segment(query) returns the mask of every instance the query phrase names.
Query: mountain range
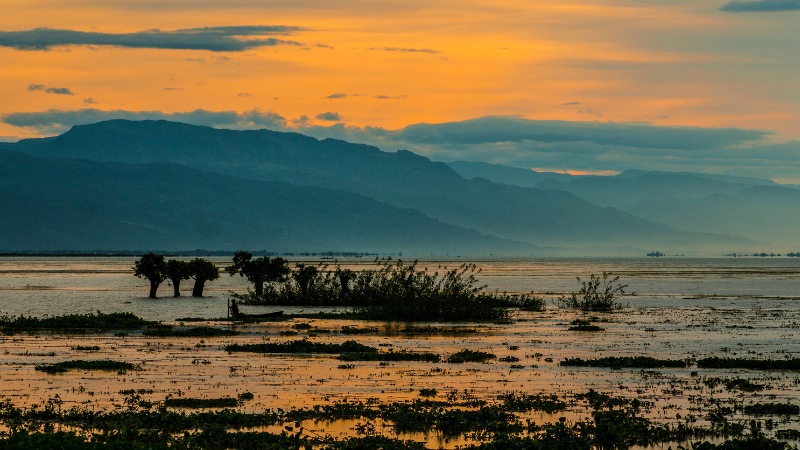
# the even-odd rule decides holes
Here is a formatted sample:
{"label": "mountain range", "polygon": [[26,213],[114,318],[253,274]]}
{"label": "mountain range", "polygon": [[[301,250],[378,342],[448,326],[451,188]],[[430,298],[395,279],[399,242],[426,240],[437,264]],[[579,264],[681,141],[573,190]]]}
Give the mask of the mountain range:
{"label": "mountain range", "polygon": [[469,162],[441,163],[407,151],[385,152],[372,146],[266,130],[225,130],[165,121],[111,121],[74,127],[62,135],[0,145],[0,179],[3,237],[0,249],[111,248],[265,248],[280,251],[398,251],[443,254],[527,255],[534,254],[617,254],[618,248],[637,255],[644,249],[708,251],[756,246],[745,227],[714,227],[700,221],[676,220],[667,205],[688,211],[702,207],[701,200],[718,194],[741,200],[757,194],[747,189],[789,190],[767,180],[646,172],[625,172],[613,177],[585,177]]}

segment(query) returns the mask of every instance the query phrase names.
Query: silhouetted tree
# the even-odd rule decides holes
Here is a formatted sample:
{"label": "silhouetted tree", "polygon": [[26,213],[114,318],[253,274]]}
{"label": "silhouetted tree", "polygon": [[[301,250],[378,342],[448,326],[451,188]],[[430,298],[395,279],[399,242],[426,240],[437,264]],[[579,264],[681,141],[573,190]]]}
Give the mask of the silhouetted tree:
{"label": "silhouetted tree", "polygon": [[167,277],[167,265],[162,255],[157,255],[151,252],[144,255],[139,260],[135,262],[134,271],[134,275],[140,278],[146,278],[150,283],[150,289],[149,298],[156,298],[156,294],[158,287]]}
{"label": "silhouetted tree", "polygon": [[317,268],[313,266],[309,266],[302,264],[297,264],[297,270],[292,273],[292,277],[298,285],[300,287],[301,295],[306,296],[308,293],[309,284],[312,282],[319,272]]}
{"label": "silhouetted tree", "polygon": [[241,276],[246,277],[254,286],[256,296],[263,295],[264,284],[268,282],[283,282],[291,272],[285,259],[278,257],[274,258],[266,257],[262,257],[253,259],[250,252],[241,251],[236,253],[233,259],[233,264],[225,269],[232,276],[238,273]]}
{"label": "silhouetted tree", "polygon": [[174,290],[174,297],[180,297],[180,285],[182,280],[189,280],[192,276],[188,261],[168,260],[166,263],[166,277],[172,282]]}
{"label": "silhouetted tree", "polygon": [[202,297],[205,282],[210,281],[214,281],[220,277],[219,269],[210,261],[202,258],[196,258],[188,263],[191,275],[195,280],[194,287],[192,293],[192,297]]}
{"label": "silhouetted tree", "polygon": [[335,273],[339,280],[341,292],[341,296],[347,296],[350,290],[349,285],[350,281],[355,277],[355,273],[350,269],[342,269],[338,266]]}

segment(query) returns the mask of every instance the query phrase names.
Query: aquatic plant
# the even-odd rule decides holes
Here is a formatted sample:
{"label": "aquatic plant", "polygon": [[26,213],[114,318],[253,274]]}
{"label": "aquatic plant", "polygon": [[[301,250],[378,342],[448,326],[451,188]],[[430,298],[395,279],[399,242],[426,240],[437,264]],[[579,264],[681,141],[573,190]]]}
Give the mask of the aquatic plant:
{"label": "aquatic plant", "polygon": [[605,329],[601,327],[591,324],[589,321],[577,319],[571,322],[568,331],[583,331],[596,332],[605,331]]}
{"label": "aquatic plant", "polygon": [[67,360],[60,363],[36,365],[35,370],[51,374],[63,373],[73,369],[82,370],[113,371],[120,372],[124,372],[128,370],[138,370],[141,368],[133,363],[109,360]]}
{"label": "aquatic plant", "polygon": [[229,330],[211,327],[193,327],[182,329],[175,329],[171,327],[158,327],[160,328],[150,329],[143,331],[143,336],[154,337],[207,337],[230,336],[234,336],[239,334],[239,332],[233,330]]}
{"label": "aquatic plant", "polygon": [[105,314],[98,310],[96,314],[73,314],[61,316],[46,317],[18,316],[0,316],[0,329],[6,333],[43,331],[47,330],[60,331],[101,331],[124,330],[133,330],[156,324],[156,322],[147,321],[138,317],[131,313],[113,313]]}
{"label": "aquatic plant", "polygon": [[230,397],[223,397],[221,398],[212,398],[208,399],[194,398],[168,398],[163,401],[163,405],[166,407],[177,408],[191,408],[195,409],[204,408],[234,408],[238,406],[240,402],[238,399]]}
{"label": "aquatic plant", "polygon": [[409,361],[432,362],[440,362],[441,356],[431,353],[420,353],[405,351],[394,352],[394,351],[388,352],[354,352],[342,353],[337,359],[344,361]]}
{"label": "aquatic plant", "polygon": [[796,371],[800,370],[800,358],[795,358],[783,360],[761,360],[741,358],[727,358],[711,357],[698,360],[696,365],[701,368],[718,368],[729,369],[736,368],[741,369],[764,370],[783,370]]}
{"label": "aquatic plant", "polygon": [[587,367],[606,367],[614,369],[623,368],[642,368],[646,369],[655,368],[667,368],[674,367],[683,368],[687,366],[686,361],[680,360],[657,359],[650,357],[636,356],[638,357],[607,357],[595,359],[568,358],[560,362],[559,365],[564,366]]}
{"label": "aquatic plant", "polygon": [[589,281],[582,281],[579,276],[577,279],[581,286],[578,292],[573,292],[568,296],[562,296],[557,301],[561,307],[579,309],[586,311],[609,311],[623,307],[616,300],[617,297],[624,294],[628,285],[622,284],[618,282],[620,277],[616,276],[609,279],[610,273],[603,272],[602,278],[598,277],[591,273]]}
{"label": "aquatic plant", "polygon": [[230,344],[225,346],[225,351],[230,352],[280,353],[306,353],[311,354],[315,353],[328,354],[359,353],[367,353],[378,352],[378,349],[361,344],[351,340],[340,344],[331,344],[312,342],[305,339],[276,343],[244,344]]}
{"label": "aquatic plant", "polygon": [[495,359],[496,355],[486,352],[477,351],[473,351],[466,349],[464,349],[450,356],[447,360],[447,362],[452,363],[479,362],[485,362],[491,359]]}
{"label": "aquatic plant", "polygon": [[786,403],[769,403],[765,404],[755,403],[757,404],[748,405],[743,408],[743,412],[748,415],[796,415],[800,414],[800,406]]}
{"label": "aquatic plant", "polygon": [[429,273],[427,268],[419,268],[416,261],[410,264],[401,261],[383,262],[376,260],[376,268],[357,272],[337,268],[330,270],[327,265],[311,266],[298,264],[291,276],[278,283],[267,285],[261,293],[251,292],[244,295],[234,294],[244,304],[302,306],[351,306],[356,316],[363,319],[412,321],[425,320],[460,321],[485,320],[495,321],[508,318],[508,307],[540,307],[527,295],[515,295],[483,292],[486,286],[478,284],[477,275],[480,271],[475,264],[464,264],[455,269],[440,268],[441,272]]}

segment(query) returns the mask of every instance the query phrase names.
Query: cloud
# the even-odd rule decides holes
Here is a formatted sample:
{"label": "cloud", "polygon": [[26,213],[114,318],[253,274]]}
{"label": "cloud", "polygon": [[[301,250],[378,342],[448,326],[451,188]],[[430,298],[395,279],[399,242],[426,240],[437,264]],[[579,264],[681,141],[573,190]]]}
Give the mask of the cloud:
{"label": "cloud", "polygon": [[377,146],[386,151],[406,149],[438,161],[462,160],[487,162],[525,168],[544,167],[567,171],[619,171],[630,169],[724,173],[765,178],[797,178],[800,171],[800,140],[770,145],[775,136],[769,131],[729,128],[710,128],[663,126],[639,123],[585,122],[530,120],[511,116],[491,116],[457,122],[411,125],[395,130],[369,126],[349,126],[342,122],[316,126],[305,114],[291,121],[276,113],[256,109],[242,112],[197,110],[185,112],[103,110],[88,108],[76,110],[55,110],[7,114],[1,118],[2,122],[41,135],[63,133],[73,125],[86,124],[112,119],[145,120],[168,120],[219,128],[242,129],[267,129],[302,133],[319,139],[332,138]]}
{"label": "cloud", "polygon": [[579,110],[578,113],[581,114],[589,114],[594,115],[597,117],[601,117],[604,115],[601,112],[590,109],[585,109],[587,110]]}
{"label": "cloud", "polygon": [[42,91],[48,93],[63,95],[75,95],[69,88],[60,88],[50,87],[48,88],[43,85],[39,84],[32,84],[28,86],[28,91]]}
{"label": "cloud", "polygon": [[251,93],[246,93],[242,92],[237,95],[239,97],[252,97],[255,95]]}
{"label": "cloud", "polygon": [[340,99],[345,98],[349,95],[345,93],[336,93],[326,97],[326,98],[331,99]]}
{"label": "cloud", "polygon": [[408,95],[375,95],[377,96],[373,96],[373,98],[380,99],[403,99],[408,97]]}
{"label": "cloud", "polygon": [[732,1],[719,9],[723,11],[736,12],[768,12],[791,11],[796,11],[800,10],[800,0],[759,0],[755,1]]}
{"label": "cloud", "polygon": [[334,121],[339,122],[344,121],[344,118],[337,112],[327,112],[316,115],[316,119],[327,121]]}
{"label": "cloud", "polygon": [[562,104],[562,106],[580,105],[582,103],[574,101],[572,102],[570,102]]}
{"label": "cloud", "polygon": [[316,47],[328,49],[334,49],[334,47],[327,45],[319,43],[315,44]]}
{"label": "cloud", "polygon": [[149,30],[133,33],[116,34],[42,28],[25,31],[0,31],[0,46],[13,48],[19,50],[47,50],[56,47],[89,45],[96,46],[110,46],[132,48],[174,49],[205,50],[217,52],[239,52],[258,47],[282,45],[301,46],[299,42],[274,38],[250,39],[242,39],[242,37],[276,35],[286,35],[306,29],[299,27],[277,26],[231,26],[225,27],[180,29],[171,31]]}
{"label": "cloud", "polygon": [[443,52],[430,49],[403,48],[395,47],[373,47],[368,50],[374,50],[396,52],[413,52],[418,53],[439,54]]}
{"label": "cloud", "polygon": [[54,134],[64,132],[72,126],[88,124],[115,119],[138,120],[167,120],[206,126],[239,129],[255,129],[260,128],[285,129],[287,122],[285,118],[275,113],[256,109],[239,113],[235,111],[210,111],[199,109],[193,111],[168,113],[156,111],[101,110],[93,108],[86,108],[77,110],[58,110],[54,109],[40,112],[27,112],[7,114],[2,117],[2,122],[17,127],[32,128],[43,134]]}
{"label": "cloud", "polygon": [[399,138],[412,143],[429,144],[476,144],[531,141],[545,143],[572,142],[591,142],[595,144],[658,149],[675,149],[698,150],[725,147],[762,139],[771,133],[766,131],[726,128],[669,127],[641,124],[602,122],[580,122],[532,120],[507,116],[490,116],[458,122],[410,125],[399,131]]}
{"label": "cloud", "polygon": [[176,91],[185,90],[182,88],[176,88],[170,87],[166,87],[161,90],[168,91]]}
{"label": "cloud", "polygon": [[83,102],[85,104],[94,104],[98,103],[91,97],[84,99]]}

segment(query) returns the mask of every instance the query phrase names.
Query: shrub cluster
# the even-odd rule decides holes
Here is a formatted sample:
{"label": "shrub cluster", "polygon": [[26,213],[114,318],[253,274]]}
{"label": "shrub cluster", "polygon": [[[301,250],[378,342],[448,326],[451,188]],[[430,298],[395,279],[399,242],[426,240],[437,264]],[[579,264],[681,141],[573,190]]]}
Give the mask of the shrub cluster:
{"label": "shrub cluster", "polygon": [[544,309],[544,300],[530,295],[517,295],[485,292],[486,285],[479,285],[477,275],[480,271],[475,264],[464,264],[455,269],[440,268],[441,272],[430,273],[427,268],[419,268],[417,262],[407,264],[402,261],[393,262],[381,262],[376,260],[376,268],[357,272],[339,267],[299,265],[287,278],[265,285],[260,295],[253,292],[238,296],[243,303],[263,305],[308,306],[343,306],[354,307],[356,313],[366,318],[381,320],[445,320],[449,321],[470,320],[502,320],[509,316],[508,307],[519,307],[523,309],[540,311]]}

